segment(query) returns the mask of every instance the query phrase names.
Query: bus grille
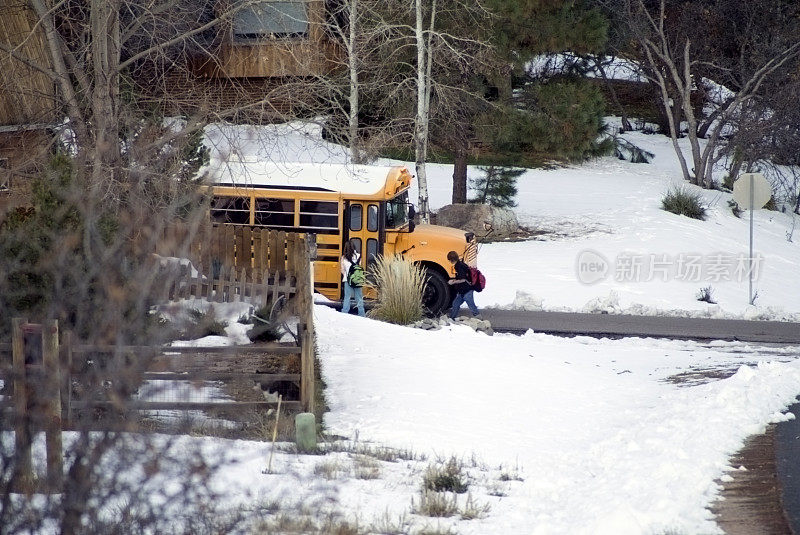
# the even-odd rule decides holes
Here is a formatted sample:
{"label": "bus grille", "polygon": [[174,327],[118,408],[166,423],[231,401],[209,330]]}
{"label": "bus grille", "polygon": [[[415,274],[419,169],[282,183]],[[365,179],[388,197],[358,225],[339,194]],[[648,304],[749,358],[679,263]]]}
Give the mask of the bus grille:
{"label": "bus grille", "polygon": [[463,257],[466,264],[471,267],[477,267],[478,245],[474,240],[467,244]]}

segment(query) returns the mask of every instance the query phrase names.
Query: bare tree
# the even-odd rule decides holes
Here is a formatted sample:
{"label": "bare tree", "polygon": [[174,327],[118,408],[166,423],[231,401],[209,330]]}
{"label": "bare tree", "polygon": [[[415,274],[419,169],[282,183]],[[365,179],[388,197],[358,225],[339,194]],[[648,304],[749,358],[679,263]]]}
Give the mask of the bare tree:
{"label": "bare tree", "polygon": [[[123,346],[161,344],[167,334],[149,311],[167,281],[152,254],[168,226],[180,218],[190,230],[186,242],[174,244],[177,256],[205,217],[205,201],[197,186],[196,171],[203,162],[202,129],[211,120],[234,115],[254,104],[240,101],[229,109],[209,109],[195,103],[190,112],[166,90],[169,75],[188,75],[189,55],[210,45],[206,35],[231,18],[233,11],[214,13],[191,2],[120,0],[62,1],[31,0],[24,3],[33,21],[32,32],[42,32],[44,48],[35,56],[18,47],[0,43],[0,53],[47,76],[55,86],[53,108],[65,114],[50,142],[51,151],[34,183],[31,206],[6,215],[0,226],[0,328],[5,342],[11,317],[25,317],[36,323],[52,317],[84,345],[110,348],[82,360],[88,382],[70,387],[86,396],[100,396],[109,403],[109,409],[73,415],[72,433],[64,439],[65,465],[62,493],[29,499],[21,452],[6,440],[0,440],[0,534],[57,531],[61,533],[161,531],[228,531],[225,522],[214,527],[214,496],[205,483],[222,464],[175,437],[144,435],[125,415],[151,357],[126,354]],[[32,428],[41,428],[47,413],[31,410]],[[118,415],[113,431],[100,424],[100,417]],[[180,116],[168,120],[166,112]]]}
{"label": "bare tree", "polygon": [[[713,186],[712,173],[714,165],[721,157],[719,150],[725,128],[750,100],[760,93],[767,79],[789,62],[800,56],[800,41],[792,42],[752,68],[741,81],[735,92],[721,102],[713,103],[717,107],[712,114],[712,120],[703,125],[694,108],[692,96],[699,84],[698,69],[704,62],[694,57],[692,51],[692,36],[681,27],[667,27],[667,0],[660,0],[656,8],[652,8],[642,0],[624,0],[624,16],[630,25],[648,67],[647,74],[659,90],[674,147],[685,179],[708,188]],[[678,140],[681,128],[680,117],[676,110],[680,111],[687,124],[687,132],[690,148],[691,169]],[[702,133],[708,137],[703,148],[699,140]]]}

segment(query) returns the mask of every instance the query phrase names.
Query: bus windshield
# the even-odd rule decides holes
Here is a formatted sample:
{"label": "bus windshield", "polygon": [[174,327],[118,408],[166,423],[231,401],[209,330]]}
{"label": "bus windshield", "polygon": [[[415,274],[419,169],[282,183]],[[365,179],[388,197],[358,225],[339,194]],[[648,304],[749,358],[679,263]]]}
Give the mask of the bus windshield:
{"label": "bus windshield", "polygon": [[404,191],[404,193],[388,201],[386,205],[386,228],[390,229],[399,228],[409,223],[409,214],[408,193]]}

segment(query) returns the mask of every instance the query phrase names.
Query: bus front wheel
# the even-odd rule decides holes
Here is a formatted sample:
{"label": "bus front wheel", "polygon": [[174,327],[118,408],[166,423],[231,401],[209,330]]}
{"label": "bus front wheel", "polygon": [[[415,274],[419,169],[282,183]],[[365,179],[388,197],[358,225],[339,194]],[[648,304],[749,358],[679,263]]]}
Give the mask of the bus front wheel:
{"label": "bus front wheel", "polygon": [[425,285],[423,293],[423,305],[427,311],[432,316],[437,316],[442,313],[451,305],[452,301],[451,287],[447,283],[447,277],[430,267],[424,268],[425,278]]}

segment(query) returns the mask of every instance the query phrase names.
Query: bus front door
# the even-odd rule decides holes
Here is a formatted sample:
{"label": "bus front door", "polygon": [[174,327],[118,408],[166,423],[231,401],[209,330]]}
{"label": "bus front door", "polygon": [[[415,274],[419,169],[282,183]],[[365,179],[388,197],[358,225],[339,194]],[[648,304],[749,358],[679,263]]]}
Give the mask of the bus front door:
{"label": "bus front door", "polygon": [[[352,240],[357,252],[361,258],[361,264],[367,271],[377,256],[383,254],[383,247],[380,234],[379,203],[374,201],[350,201],[348,203],[345,222],[347,226],[346,239]],[[367,290],[364,294],[369,297],[376,297]]]}

